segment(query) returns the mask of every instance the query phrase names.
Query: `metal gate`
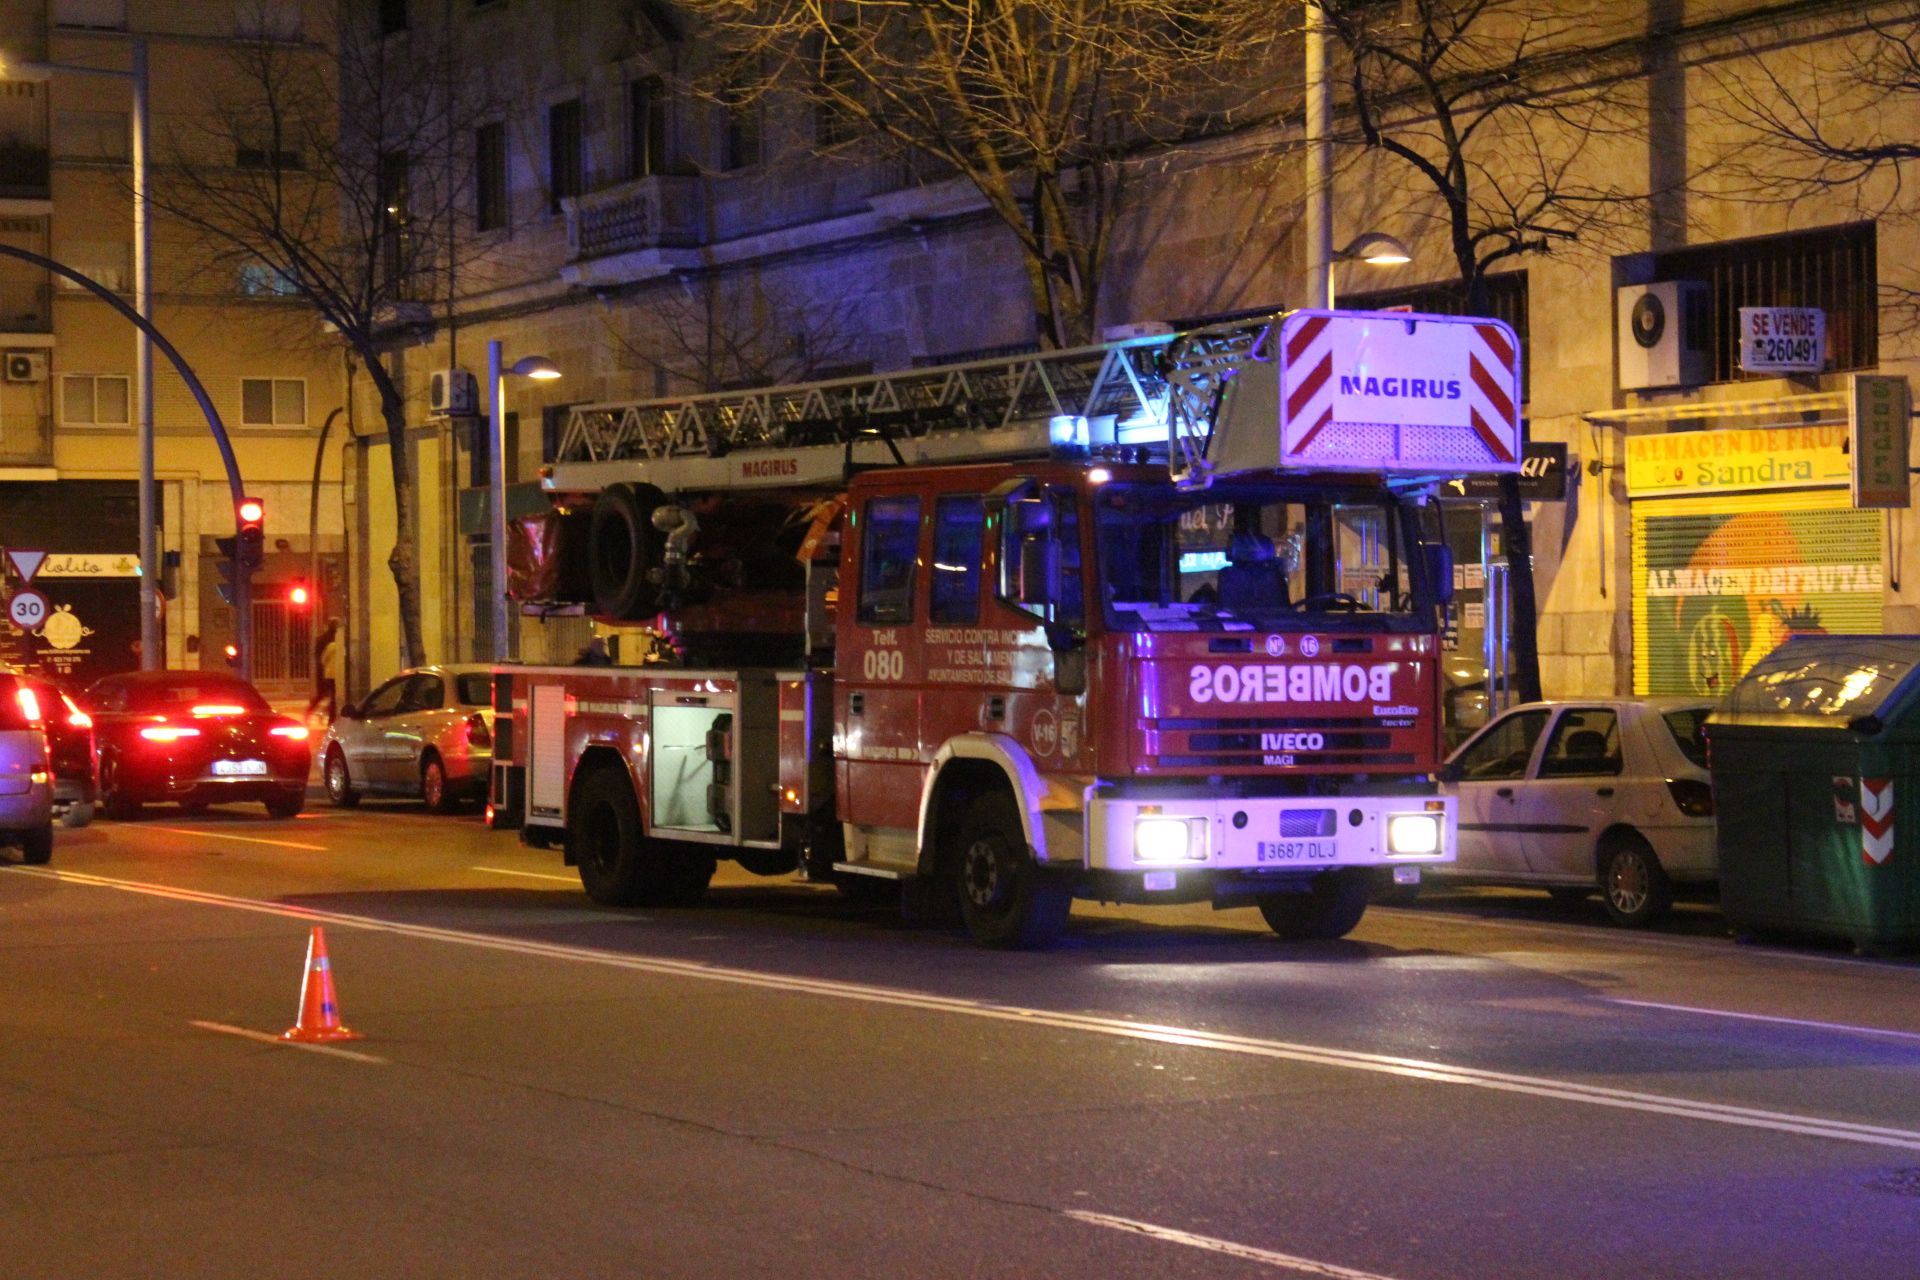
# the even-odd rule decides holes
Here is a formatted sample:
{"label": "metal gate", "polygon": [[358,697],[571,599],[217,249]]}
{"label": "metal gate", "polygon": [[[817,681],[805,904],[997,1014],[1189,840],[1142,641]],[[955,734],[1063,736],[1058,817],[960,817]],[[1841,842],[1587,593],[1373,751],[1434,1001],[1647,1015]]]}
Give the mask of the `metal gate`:
{"label": "metal gate", "polygon": [[256,684],[281,683],[308,684],[313,678],[313,645],[312,611],[310,607],[292,605],[279,591],[274,598],[256,599],[252,604],[253,646],[253,679]]}

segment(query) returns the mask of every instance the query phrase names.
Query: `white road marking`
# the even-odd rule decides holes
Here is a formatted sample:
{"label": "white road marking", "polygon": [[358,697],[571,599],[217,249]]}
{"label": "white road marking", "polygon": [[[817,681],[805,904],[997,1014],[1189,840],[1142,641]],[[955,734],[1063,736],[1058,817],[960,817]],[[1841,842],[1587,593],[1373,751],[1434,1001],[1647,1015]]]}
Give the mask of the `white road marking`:
{"label": "white road marking", "polygon": [[1393,1280],[1382,1275],[1254,1247],[1223,1239],[1195,1234],[1126,1218],[1079,1210],[1065,1210],[1064,1216],[1079,1221],[1145,1236],[1162,1241],[1257,1262],[1331,1280]]}
{"label": "white road marking", "polygon": [[539,873],[512,869],[475,865],[471,869],[478,872],[562,882],[572,885],[578,885],[579,881],[578,876],[547,873]]}
{"label": "white road marking", "polygon": [[212,1032],[231,1035],[275,1046],[298,1049],[376,1065],[388,1065],[388,1060],[377,1056],[323,1044],[309,1044],[286,1040],[277,1035],[231,1025],[191,1019],[190,1026]]}
{"label": "white road marking", "polygon": [[140,829],[269,846],[302,850],[327,852],[326,846],[298,842],[232,835],[226,833],[151,825],[143,825]]}
{"label": "white road marking", "polygon": [[1853,1024],[1803,1019],[1639,1000],[1612,998],[1609,1003],[1625,1006],[1791,1026],[1920,1042],[1920,1033]]}
{"label": "white road marking", "polygon": [[484,950],[602,966],[650,974],[1034,1026],[1401,1078],[1859,1144],[1920,1151],[1920,1131],[1887,1127],[1455,1065],[1442,1062],[1205,1031],[1189,1028],[939,996],[903,989],[732,968],[703,962],[634,955],[416,924],[39,867],[7,867],[9,872],[178,901],[473,947]]}

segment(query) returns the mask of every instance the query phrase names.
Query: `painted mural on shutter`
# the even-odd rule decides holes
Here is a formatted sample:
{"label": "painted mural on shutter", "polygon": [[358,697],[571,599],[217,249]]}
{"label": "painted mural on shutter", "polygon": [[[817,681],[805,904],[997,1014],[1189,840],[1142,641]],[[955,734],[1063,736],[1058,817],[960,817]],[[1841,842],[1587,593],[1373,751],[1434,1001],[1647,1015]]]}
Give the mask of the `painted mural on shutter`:
{"label": "painted mural on shutter", "polygon": [[1852,510],[1844,490],[1640,501],[1633,508],[1634,685],[1636,694],[1722,695],[1756,661],[1793,633],[1870,634],[1881,630],[1885,592],[1881,512]]}

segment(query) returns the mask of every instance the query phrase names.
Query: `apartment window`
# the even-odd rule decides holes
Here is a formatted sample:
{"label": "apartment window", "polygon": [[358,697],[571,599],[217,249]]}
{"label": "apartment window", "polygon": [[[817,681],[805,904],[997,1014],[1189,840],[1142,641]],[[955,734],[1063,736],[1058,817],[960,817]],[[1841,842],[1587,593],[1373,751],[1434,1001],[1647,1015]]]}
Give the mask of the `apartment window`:
{"label": "apartment window", "polygon": [[1713,382],[1775,377],[1779,375],[1743,373],[1739,365],[1739,309],[1743,307],[1818,307],[1826,313],[1829,371],[1871,369],[1878,365],[1878,298],[1876,229],[1873,223],[1857,223],[1802,232],[1702,246],[1652,256],[1652,280],[1705,280],[1710,289],[1709,319]]}
{"label": "apartment window", "polygon": [[581,103],[577,98],[552,105],[549,109],[549,180],[550,212],[559,213],[563,199],[576,197],[583,193],[584,179]]}
{"label": "apartment window", "polygon": [[[115,292],[128,292],[131,284],[131,243],[124,241],[89,241],[73,240],[60,243],[59,258],[80,274]],[[80,292],[85,287],[63,276],[56,276],[56,287],[63,292]]]}
{"label": "apartment window", "polygon": [[263,263],[251,263],[240,266],[237,291],[242,297],[289,297],[298,295],[299,289],[293,278],[279,268]]}
{"label": "apartment window", "polygon": [[241,425],[253,427],[301,427],[307,424],[305,379],[269,378],[242,378],[241,383]]}
{"label": "apartment window", "polygon": [[251,145],[243,143],[236,147],[236,167],[249,170],[300,170],[304,168],[303,154],[297,149],[277,148],[268,143]]}
{"label": "apartment window", "polygon": [[664,172],[666,164],[667,129],[665,84],[660,77],[652,76],[631,82],[628,87],[628,114],[629,132],[628,177],[636,179]]}
{"label": "apartment window", "polygon": [[405,153],[384,152],[377,159],[377,196],[380,210],[379,247],[382,282],[387,289],[398,291],[404,284],[410,269],[406,229],[410,219],[409,160]]}
{"label": "apartment window", "polygon": [[724,112],[720,169],[733,170],[752,166],[760,163],[762,140],[760,107],[758,101],[751,99],[744,84],[737,82],[729,85],[724,98]]}
{"label": "apartment window", "polygon": [[838,100],[857,95],[854,69],[824,39],[816,43],[816,91],[814,133],[816,144],[824,149],[851,141],[856,134],[856,120]]}
{"label": "apartment window", "polygon": [[408,29],[408,7],[407,0],[379,0],[378,7],[379,30],[382,35],[394,34]]}
{"label": "apartment window", "polygon": [[126,163],[130,158],[130,121],[127,112],[56,109],[52,117],[52,152],[61,159]]}
{"label": "apartment window", "polygon": [[476,201],[476,226],[481,232],[506,227],[508,220],[508,200],[506,134],[504,123],[493,122],[478,127],[475,137]]}
{"label": "apartment window", "polygon": [[63,424],[79,426],[127,426],[130,422],[130,379],[124,375],[64,374],[61,378],[61,412]]}

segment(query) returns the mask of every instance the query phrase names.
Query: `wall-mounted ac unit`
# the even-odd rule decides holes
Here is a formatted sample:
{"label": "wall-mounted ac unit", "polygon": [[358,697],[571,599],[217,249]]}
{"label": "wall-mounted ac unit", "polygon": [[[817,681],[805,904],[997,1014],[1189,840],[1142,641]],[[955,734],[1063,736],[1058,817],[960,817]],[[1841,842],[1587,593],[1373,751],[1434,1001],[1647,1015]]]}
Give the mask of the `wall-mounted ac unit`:
{"label": "wall-mounted ac unit", "polygon": [[472,374],[464,369],[453,368],[435,371],[431,374],[429,389],[430,412],[434,417],[473,416],[477,411],[475,380]]}
{"label": "wall-mounted ac unit", "polygon": [[45,381],[48,376],[48,359],[45,351],[37,350],[8,351],[5,356],[5,381],[12,383],[36,383]]}
{"label": "wall-mounted ac unit", "polygon": [[1621,390],[1701,385],[1711,379],[1709,291],[1705,283],[1694,281],[1666,281],[1617,289],[1617,356]]}

